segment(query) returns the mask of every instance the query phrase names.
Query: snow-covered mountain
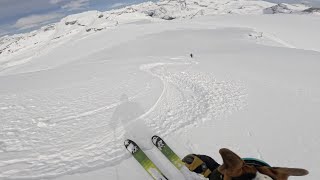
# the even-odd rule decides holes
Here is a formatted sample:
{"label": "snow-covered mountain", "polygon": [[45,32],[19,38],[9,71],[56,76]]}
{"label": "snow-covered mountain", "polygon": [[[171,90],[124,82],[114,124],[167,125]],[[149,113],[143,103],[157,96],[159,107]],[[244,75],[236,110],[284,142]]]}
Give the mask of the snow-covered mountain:
{"label": "snow-covered mountain", "polygon": [[313,7],[306,9],[302,12],[308,13],[320,15],[320,8],[311,8]]}
{"label": "snow-covered mountain", "polygon": [[[209,155],[221,163],[219,148],[227,147],[243,157],[259,158],[274,166],[296,167],[308,169],[311,175],[289,179],[313,180],[319,178],[320,147],[319,120],[320,98],[320,35],[320,16],[314,15],[318,9],[290,10],[292,6],[274,4],[261,1],[162,1],[155,3],[149,2],[106,12],[90,11],[65,17],[59,22],[29,33],[3,37],[1,41],[0,70],[0,180],[22,179],[93,180],[152,180],[149,176],[130,155],[123,146],[124,140],[128,138],[137,142],[170,180],[204,179],[192,173],[189,178],[184,177],[151,143],[150,137],[155,134],[162,136],[180,157],[192,153]],[[276,7],[274,12],[285,12],[276,14],[264,14],[267,8]]]}
{"label": "snow-covered mountain", "polygon": [[[48,25],[29,33],[0,37],[0,70],[2,70],[17,64],[27,62],[29,57],[34,56],[34,54],[27,53],[31,49],[37,49],[38,52],[45,50],[44,48],[48,49],[48,46],[55,46],[58,44],[72,39],[73,35],[80,34],[83,36],[87,36],[95,32],[107,29],[114,28],[119,25],[139,21],[155,21],[179,19],[191,19],[197,16],[210,15],[233,14],[258,14],[293,13],[300,12],[310,8],[302,5],[275,4],[263,1],[233,0],[216,1],[202,0],[162,0],[158,2],[147,2],[118,9],[105,12],[93,11],[85,12],[78,14],[70,15],[64,18],[58,23]],[[23,61],[15,62],[10,61],[13,58],[25,59]],[[310,11],[315,12],[311,8]]]}
{"label": "snow-covered mountain", "polygon": [[273,14],[282,13],[286,14],[297,13],[305,12],[304,11],[311,8],[303,4],[293,4],[279,3],[281,4],[277,4],[268,8],[264,9],[264,13],[267,14]]}

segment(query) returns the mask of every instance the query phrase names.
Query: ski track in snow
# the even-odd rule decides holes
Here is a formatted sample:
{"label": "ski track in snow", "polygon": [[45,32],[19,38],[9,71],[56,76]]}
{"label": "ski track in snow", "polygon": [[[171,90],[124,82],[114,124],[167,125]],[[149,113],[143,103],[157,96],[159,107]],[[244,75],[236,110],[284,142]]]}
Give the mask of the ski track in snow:
{"label": "ski track in snow", "polygon": [[[278,37],[274,34],[261,31],[257,31],[256,29],[252,29],[252,32],[248,34],[249,37],[255,41],[255,43],[270,46],[282,47],[291,48],[298,49],[298,48],[288,42],[285,41]],[[250,29],[249,26],[248,28]]]}
{"label": "ski track in snow", "polygon": [[[239,83],[216,80],[213,75],[194,71],[188,67],[195,63],[185,62],[183,63],[159,63],[144,65],[140,68],[161,79],[164,85],[163,91],[155,106],[150,109],[150,112],[145,114],[144,117],[149,126],[153,127],[155,133],[165,136],[183,127],[192,126],[196,125],[207,120],[212,120],[220,118],[240,109],[247,105],[247,95],[245,87]],[[186,70],[178,71],[174,71],[176,66],[181,66]]]}
{"label": "ski track in snow", "polygon": [[[51,93],[45,92],[6,95],[1,97],[0,110],[3,122],[0,127],[0,153],[0,179],[16,179],[47,178],[95,169],[108,166],[114,166],[129,157],[122,144],[125,134],[124,126],[114,130],[110,120],[110,114],[120,103],[116,102],[98,107],[96,104],[94,109],[85,110],[85,104],[95,102],[100,98],[113,93],[111,92],[83,90],[92,93],[89,99],[85,96],[72,99],[70,93],[77,94],[74,90],[70,91],[62,89]],[[163,84],[163,91],[154,105],[140,117],[156,134],[166,136],[184,127],[193,126],[207,120],[215,120],[240,109],[246,105],[247,94],[244,86],[240,83],[215,80],[212,74],[197,72],[193,67],[198,63],[183,61],[183,57],[173,57],[162,63],[145,64],[140,66],[140,70],[160,79]],[[130,100],[147,93],[148,88],[137,92]],[[97,86],[98,82],[90,82],[95,84],[85,85],[89,87]],[[118,89],[110,89],[114,92]],[[77,87],[80,91],[84,89]]]}

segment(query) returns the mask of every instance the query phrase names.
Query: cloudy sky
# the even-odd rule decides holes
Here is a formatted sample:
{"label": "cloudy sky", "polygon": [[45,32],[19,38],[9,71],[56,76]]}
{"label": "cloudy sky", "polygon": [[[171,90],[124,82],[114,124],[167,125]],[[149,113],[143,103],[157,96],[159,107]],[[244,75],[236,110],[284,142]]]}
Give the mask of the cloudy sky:
{"label": "cloudy sky", "polygon": [[63,17],[67,15],[84,11],[96,9],[97,10],[104,11],[109,9],[114,8],[128,4],[139,3],[147,0],[0,0],[0,36],[10,33],[22,32],[34,29],[49,23],[58,21]]}
{"label": "cloudy sky", "polygon": [[[29,31],[49,23],[55,22],[59,20],[63,17],[67,15],[84,11],[96,9],[102,11],[128,4],[139,3],[148,0],[0,0],[0,36],[7,34],[11,34],[21,32]],[[320,0],[266,0],[274,2],[285,1],[294,3],[297,2],[310,2],[314,4],[320,5]]]}

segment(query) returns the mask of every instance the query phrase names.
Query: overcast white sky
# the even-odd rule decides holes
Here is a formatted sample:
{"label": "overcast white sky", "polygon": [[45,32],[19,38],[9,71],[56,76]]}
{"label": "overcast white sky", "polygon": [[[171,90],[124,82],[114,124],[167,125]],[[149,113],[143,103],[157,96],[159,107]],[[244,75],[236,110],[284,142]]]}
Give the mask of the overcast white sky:
{"label": "overcast white sky", "polygon": [[[67,15],[84,11],[96,9],[97,10],[104,11],[110,8],[113,8],[128,4],[138,3],[143,2],[148,0],[0,0],[0,36],[11,33],[22,32],[37,28],[46,24],[51,23],[57,21],[63,17]],[[273,2],[288,2],[293,3],[300,2],[306,2],[320,7],[320,0],[266,0]]]}

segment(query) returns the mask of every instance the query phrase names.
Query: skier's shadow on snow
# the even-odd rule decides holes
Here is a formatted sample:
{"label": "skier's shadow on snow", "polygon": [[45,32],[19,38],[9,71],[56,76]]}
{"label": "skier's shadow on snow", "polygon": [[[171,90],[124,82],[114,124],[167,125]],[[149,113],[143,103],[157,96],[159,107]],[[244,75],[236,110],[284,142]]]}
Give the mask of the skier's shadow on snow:
{"label": "skier's shadow on snow", "polygon": [[111,124],[114,131],[114,139],[118,139],[118,134],[121,133],[121,128],[125,131],[123,140],[124,139],[129,139],[133,140],[138,143],[145,144],[145,148],[147,148],[149,143],[149,136],[150,138],[152,134],[151,132],[141,117],[145,112],[144,111],[140,104],[137,102],[130,101],[127,95],[126,94],[122,94],[120,98],[121,103],[115,110],[111,118],[112,122]]}

